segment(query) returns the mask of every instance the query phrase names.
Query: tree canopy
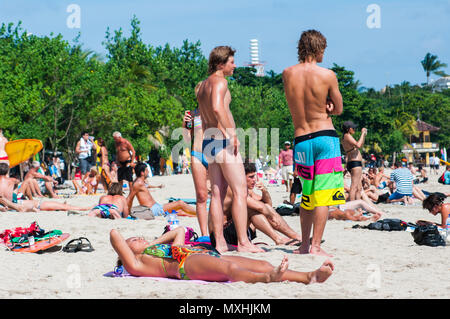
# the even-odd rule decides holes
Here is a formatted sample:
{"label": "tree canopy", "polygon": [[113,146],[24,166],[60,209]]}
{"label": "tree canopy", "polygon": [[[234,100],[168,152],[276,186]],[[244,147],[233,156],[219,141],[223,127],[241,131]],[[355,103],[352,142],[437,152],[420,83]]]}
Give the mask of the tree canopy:
{"label": "tree canopy", "polygon": [[[184,110],[191,110],[197,107],[194,89],[197,83],[207,77],[208,62],[201,50],[201,43],[184,40],[180,47],[162,46],[155,47],[142,41],[139,21],[135,16],[131,21],[131,33],[127,38],[121,29],[113,31],[107,30],[103,44],[107,52],[104,62],[95,52],[85,51],[77,39],[71,44],[60,35],[38,36],[29,34],[21,28],[21,24],[2,24],[0,32],[0,126],[9,139],[34,138],[41,139],[47,149],[60,150],[73,159],[75,146],[83,131],[104,139],[112,150],[112,132],[119,131],[131,141],[139,155],[147,155],[155,146],[150,137],[158,131],[166,136],[165,142],[169,149],[178,142],[168,138],[175,128],[181,127]],[[413,125],[419,114],[421,120],[442,128],[432,134],[432,140],[444,146],[450,146],[450,94],[448,90],[443,92],[432,92],[430,88],[414,86],[407,82],[387,87],[382,91],[360,87],[360,82],[354,78],[354,72],[335,64],[331,69],[336,73],[344,102],[344,113],[333,119],[337,131],[341,134],[341,124],[346,120],[352,120],[360,126],[368,129],[366,144],[367,151],[387,154],[400,151],[410,135],[416,133]],[[271,70],[265,76],[257,77],[255,68],[239,67],[228,80],[232,97],[231,108],[237,127],[244,129],[255,128],[279,129],[278,143],[293,139],[293,125],[285,97],[281,75]],[[268,146],[272,139],[268,136]]]}

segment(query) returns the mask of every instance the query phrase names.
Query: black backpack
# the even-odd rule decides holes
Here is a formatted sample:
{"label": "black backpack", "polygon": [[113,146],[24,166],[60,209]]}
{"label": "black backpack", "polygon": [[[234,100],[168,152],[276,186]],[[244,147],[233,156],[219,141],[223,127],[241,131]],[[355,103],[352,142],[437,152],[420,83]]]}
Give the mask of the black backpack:
{"label": "black backpack", "polygon": [[360,228],[373,230],[388,231],[405,231],[409,224],[399,219],[384,219],[368,224],[370,225],[364,226],[356,225],[352,227],[355,228]]}
{"label": "black backpack", "polygon": [[419,245],[424,245],[433,247],[442,246],[447,246],[444,240],[441,236],[436,225],[423,225],[421,226],[417,226],[412,234],[415,243]]}

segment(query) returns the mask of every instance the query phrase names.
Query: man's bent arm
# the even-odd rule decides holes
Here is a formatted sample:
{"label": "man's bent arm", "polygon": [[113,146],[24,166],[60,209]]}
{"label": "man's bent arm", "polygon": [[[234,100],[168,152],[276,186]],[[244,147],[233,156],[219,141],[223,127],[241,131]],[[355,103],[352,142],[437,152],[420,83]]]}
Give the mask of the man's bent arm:
{"label": "man's bent arm", "polygon": [[342,96],[339,90],[338,82],[335,74],[333,72],[331,86],[329,90],[328,94],[334,105],[334,109],[329,113],[333,115],[338,115],[342,114],[343,110],[343,101]]}

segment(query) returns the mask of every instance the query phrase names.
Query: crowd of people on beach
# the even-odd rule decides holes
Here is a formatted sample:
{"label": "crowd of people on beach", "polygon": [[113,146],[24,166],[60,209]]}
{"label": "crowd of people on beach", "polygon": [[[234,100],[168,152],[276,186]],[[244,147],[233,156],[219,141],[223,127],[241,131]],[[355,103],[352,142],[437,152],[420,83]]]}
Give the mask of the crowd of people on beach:
{"label": "crowd of people on beach", "polygon": [[[400,161],[394,161],[390,175],[385,174],[385,164],[371,158],[369,167],[365,167],[362,152],[368,130],[362,127],[359,139],[354,138],[357,127],[352,121],[345,121],[342,127],[343,136],[338,136],[331,118],[343,113],[343,102],[336,76],[331,70],[320,67],[327,44],[324,36],[319,31],[309,30],[302,33],[298,46],[299,63],[285,69],[283,75],[286,97],[294,126],[294,139],[286,142],[279,155],[275,174],[279,173],[289,197],[285,204],[297,204],[297,195],[301,196],[298,205],[300,230],[293,229],[276,210],[270,194],[264,182],[264,173],[260,160],[254,161],[241,157],[240,146],[230,105],[231,97],[226,78],[232,75],[235,68],[234,57],[235,52],[230,46],[220,46],[213,49],[209,57],[209,76],[194,87],[199,107],[183,115],[183,139],[190,144],[191,156],[190,170],[196,195],[195,207],[182,200],[175,200],[165,204],[156,202],[149,189],[165,187],[151,184],[152,169],[148,163],[138,161],[133,145],[117,131],[112,134],[115,146],[115,160],[111,163],[105,141],[99,137],[96,144],[87,131],[83,133],[75,149],[79,162],[80,176],[72,181],[77,195],[96,194],[100,186],[106,191],[94,207],[79,207],[53,200],[59,197],[55,190],[61,176],[58,172],[59,162],[55,159],[49,176],[43,171],[41,163],[32,161],[23,181],[9,176],[8,155],[4,152],[5,138],[0,135],[0,211],[11,209],[21,212],[53,210],[86,211],[88,216],[102,218],[136,218],[133,213],[135,199],[152,217],[165,216],[175,211],[178,216],[193,216],[197,218],[201,236],[209,239],[208,244],[187,246],[185,242],[185,228],[173,228],[151,242],[139,237],[125,238],[115,229],[110,232],[111,245],[119,256],[119,265],[135,276],[150,276],[217,281],[273,282],[286,280],[304,283],[324,282],[335,271],[331,256],[321,246],[327,220],[375,221],[386,215],[378,204],[385,203],[412,205],[417,198],[432,215],[442,214],[441,227],[446,227],[450,206],[443,201],[450,193],[432,193],[420,189],[417,184],[427,184],[430,177],[425,167],[404,166]],[[312,254],[328,257],[321,267],[310,273],[289,270],[287,256],[276,267],[264,261],[238,256],[228,256],[226,252],[265,253],[264,249],[253,241],[258,231],[264,233],[277,245],[289,245],[294,247],[292,254]],[[450,184],[450,167],[446,167],[443,183]],[[98,169],[94,164],[98,157],[100,164]],[[124,194],[124,183],[129,193]],[[46,193],[51,199],[43,199]]]}

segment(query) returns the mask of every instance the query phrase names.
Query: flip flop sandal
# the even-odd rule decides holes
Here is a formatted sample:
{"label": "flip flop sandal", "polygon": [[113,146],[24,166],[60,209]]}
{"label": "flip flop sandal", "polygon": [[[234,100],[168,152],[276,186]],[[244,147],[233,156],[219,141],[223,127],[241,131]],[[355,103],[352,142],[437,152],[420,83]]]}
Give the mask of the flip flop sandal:
{"label": "flip flop sandal", "polygon": [[[95,250],[88,239],[84,237],[79,237],[79,238],[71,240],[63,247],[63,251],[66,252],[71,253],[75,253],[79,251],[90,252],[94,251]],[[88,243],[82,243],[84,239]]]}

